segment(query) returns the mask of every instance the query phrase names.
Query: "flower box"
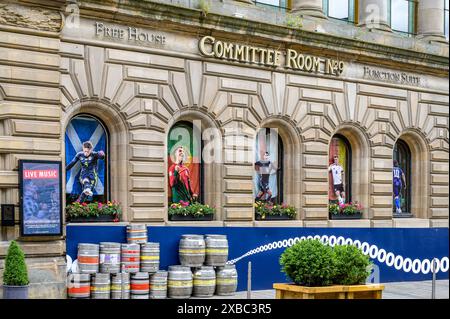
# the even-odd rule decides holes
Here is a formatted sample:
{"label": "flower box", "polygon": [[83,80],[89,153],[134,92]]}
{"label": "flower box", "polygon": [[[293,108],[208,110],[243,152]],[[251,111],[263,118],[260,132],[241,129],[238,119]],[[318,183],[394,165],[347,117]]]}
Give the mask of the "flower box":
{"label": "flower box", "polygon": [[255,211],[255,220],[290,220],[294,219],[297,213],[295,207],[285,204],[274,204],[270,202],[261,201],[257,201],[253,204]]}
{"label": "flower box", "polygon": [[190,215],[173,215],[169,216],[169,220],[172,221],[212,221],[213,219],[213,214],[209,214],[209,215],[196,216]]}
{"label": "flower box", "polygon": [[363,208],[361,204],[357,202],[352,203],[338,204],[330,203],[328,206],[329,211],[330,219],[335,220],[361,219],[362,217],[362,212]]}
{"label": "flower box", "polygon": [[350,220],[361,219],[362,217],[362,213],[360,212],[357,213],[349,215],[343,214],[330,214],[330,219],[335,220]]}
{"label": "flower box", "polygon": [[292,284],[274,283],[273,286],[276,292],[276,299],[381,299],[384,285],[380,284],[352,285],[329,286],[323,287],[309,287]]}
{"label": "flower box", "polygon": [[265,215],[264,217],[261,215],[256,214],[255,219],[258,220],[263,220],[261,221],[268,220],[292,220],[293,218],[287,215]]}
{"label": "flower box", "polygon": [[74,223],[80,223],[99,222],[113,222],[117,221],[115,217],[112,215],[99,215],[98,217],[94,216],[89,216],[85,217],[81,216],[75,217],[71,217],[69,218],[69,222]]}
{"label": "flower box", "polygon": [[109,201],[105,203],[98,202],[88,203],[84,203],[74,202],[66,206],[66,218],[68,222],[88,223],[89,222],[119,222],[122,211],[119,203],[115,201]]}
{"label": "flower box", "polygon": [[168,213],[170,221],[209,221],[213,220],[215,208],[210,206],[206,204],[202,204],[198,202],[190,202],[180,201],[180,203],[173,203],[169,205]]}

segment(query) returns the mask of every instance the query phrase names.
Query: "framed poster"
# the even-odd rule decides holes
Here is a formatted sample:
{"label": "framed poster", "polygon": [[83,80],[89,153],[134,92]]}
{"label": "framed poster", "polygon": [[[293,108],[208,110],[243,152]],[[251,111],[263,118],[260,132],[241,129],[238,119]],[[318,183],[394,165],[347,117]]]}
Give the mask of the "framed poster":
{"label": "framed poster", "polygon": [[27,160],[19,160],[19,196],[20,232],[22,236],[62,236],[62,194],[61,161]]}

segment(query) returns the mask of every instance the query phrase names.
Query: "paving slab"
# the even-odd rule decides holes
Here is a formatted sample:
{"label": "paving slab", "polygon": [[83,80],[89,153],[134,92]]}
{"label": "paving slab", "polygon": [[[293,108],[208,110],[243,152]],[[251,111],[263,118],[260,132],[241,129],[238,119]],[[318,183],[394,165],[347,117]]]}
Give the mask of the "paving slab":
{"label": "paving slab", "polygon": [[[382,299],[431,299],[432,295],[432,281],[418,281],[416,282],[404,282],[382,283],[386,286],[382,295]],[[449,280],[436,280],[436,299],[449,299]],[[275,289],[269,289],[267,290],[259,290],[251,291],[251,299],[275,299]],[[240,291],[231,296],[213,296],[212,299],[247,299],[247,291]]]}

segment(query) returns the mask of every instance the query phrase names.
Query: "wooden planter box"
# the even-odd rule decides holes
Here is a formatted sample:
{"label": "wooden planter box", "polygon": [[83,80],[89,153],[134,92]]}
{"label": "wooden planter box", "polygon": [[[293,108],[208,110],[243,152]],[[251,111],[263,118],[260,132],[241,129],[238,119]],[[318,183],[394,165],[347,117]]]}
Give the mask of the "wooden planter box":
{"label": "wooden planter box", "polygon": [[214,214],[208,214],[210,215],[205,215],[196,217],[191,215],[183,216],[185,215],[173,215],[169,216],[169,220],[172,221],[212,221],[214,216],[212,215]]}
{"label": "wooden planter box", "polygon": [[100,215],[97,217],[77,217],[69,218],[68,221],[72,223],[83,223],[102,222],[113,222],[114,220],[114,216],[110,215]]}
{"label": "wooden planter box", "polygon": [[347,220],[351,219],[352,220],[357,219],[361,219],[362,217],[362,213],[358,213],[356,214],[350,215],[340,214],[334,215],[336,214],[330,214],[330,219],[335,220]]}
{"label": "wooden planter box", "polygon": [[276,292],[276,299],[382,299],[382,292],[384,289],[384,285],[378,284],[357,285],[316,287],[309,287],[290,284],[276,283],[272,285]]}

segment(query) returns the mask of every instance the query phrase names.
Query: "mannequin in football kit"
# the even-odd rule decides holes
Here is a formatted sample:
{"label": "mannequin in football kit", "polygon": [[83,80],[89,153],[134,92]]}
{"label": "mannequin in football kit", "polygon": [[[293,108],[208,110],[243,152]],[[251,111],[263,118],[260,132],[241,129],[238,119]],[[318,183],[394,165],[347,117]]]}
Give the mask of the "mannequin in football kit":
{"label": "mannequin in football kit", "polygon": [[83,151],[77,153],[70,163],[66,166],[66,171],[71,169],[79,160],[81,164],[80,181],[82,185],[82,192],[78,198],[76,202],[84,202],[88,197],[93,195],[93,190],[96,185],[98,180],[98,176],[97,169],[99,159],[105,159],[105,153],[101,150],[98,152],[93,151],[93,144],[89,141],[83,142]]}
{"label": "mannequin in football kit", "polygon": [[396,209],[396,213],[402,213],[401,206],[400,196],[402,187],[406,190],[406,179],[403,171],[398,165],[398,161],[394,159],[393,164],[393,188],[394,198]]}
{"label": "mannequin in football kit", "polygon": [[328,171],[332,173],[333,186],[333,190],[338,199],[339,204],[344,204],[345,202],[345,197],[344,182],[343,184],[344,178],[344,171],[343,167],[339,165],[338,157],[336,154],[333,159],[334,161],[329,167]]}

